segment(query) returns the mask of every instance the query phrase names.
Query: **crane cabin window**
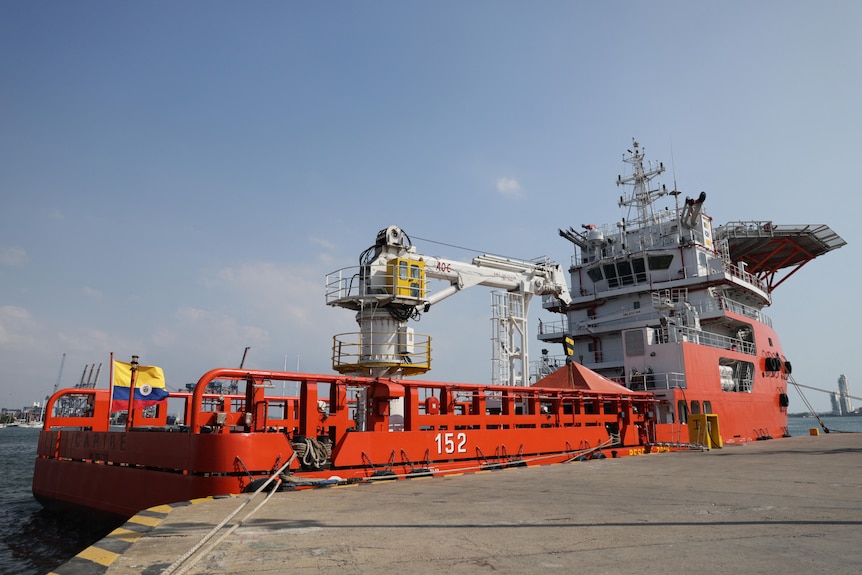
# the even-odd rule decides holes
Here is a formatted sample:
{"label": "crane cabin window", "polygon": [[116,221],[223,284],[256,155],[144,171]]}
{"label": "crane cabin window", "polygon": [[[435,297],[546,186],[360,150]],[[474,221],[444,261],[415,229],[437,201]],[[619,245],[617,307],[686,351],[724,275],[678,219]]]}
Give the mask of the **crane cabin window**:
{"label": "crane cabin window", "polygon": [[389,280],[391,283],[391,293],[397,297],[408,297],[417,299],[421,299],[425,297],[425,279],[424,262],[407,258],[395,258],[388,263]]}
{"label": "crane cabin window", "polygon": [[417,298],[424,297],[423,295],[424,289],[422,289],[423,276],[422,269],[417,262],[411,262],[410,269],[410,285],[411,297]]}

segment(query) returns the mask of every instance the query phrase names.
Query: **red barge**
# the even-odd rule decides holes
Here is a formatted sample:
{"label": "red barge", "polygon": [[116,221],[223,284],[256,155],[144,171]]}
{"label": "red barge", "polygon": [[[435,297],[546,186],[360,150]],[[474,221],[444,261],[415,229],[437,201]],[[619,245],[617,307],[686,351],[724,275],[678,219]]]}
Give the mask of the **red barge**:
{"label": "red barge", "polygon": [[[246,491],[275,475],[297,487],[435,475],[649,453],[674,449],[708,448],[787,435],[787,386],[792,368],[763,309],[771,303],[772,290],[805,263],[846,243],[827,226],[780,226],[767,222],[737,222],[715,229],[703,208],[706,195],[665,210],[652,210],[657,199],[680,192],[649,184],[665,167],[647,165],[637,142],[624,160],[633,170],[616,184],[632,187],[619,206],[630,211],[620,224],[603,228],[588,224],[559,232],[575,246],[567,283],[561,266],[549,261],[527,262],[485,255],[466,263],[419,254],[405,233],[394,225],[379,232],[374,246],[362,253],[358,267],[340,270],[327,277],[326,303],[354,311],[361,331],[333,337],[333,375],[223,368],[207,372],[195,385],[128,414],[131,424],[115,425],[111,389],[63,389],[48,400],[33,477],[33,494],[43,505],[126,517],[155,505]],[[492,287],[492,377],[488,386],[407,379],[431,369],[430,337],[415,333],[408,323],[447,297],[476,285]],[[562,345],[558,357],[543,349],[540,361],[529,363],[526,316],[533,295],[540,296],[545,310],[560,314],[561,320],[539,322],[539,340]],[[432,293],[432,279],[445,287]],[[179,412],[179,425],[167,415]]]}

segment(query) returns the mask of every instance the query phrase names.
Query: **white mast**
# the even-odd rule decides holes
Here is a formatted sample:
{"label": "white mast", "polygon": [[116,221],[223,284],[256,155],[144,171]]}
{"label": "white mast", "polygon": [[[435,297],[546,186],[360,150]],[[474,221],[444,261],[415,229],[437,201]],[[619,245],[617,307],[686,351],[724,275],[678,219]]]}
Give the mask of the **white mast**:
{"label": "white mast", "polygon": [[640,149],[639,143],[633,139],[633,150],[628,150],[629,156],[623,155],[623,161],[633,166],[633,171],[632,175],[624,178],[618,174],[617,185],[632,185],[632,192],[628,197],[620,196],[619,206],[635,207],[638,212],[637,223],[644,225],[653,219],[652,204],[659,198],[669,193],[664,185],[659,189],[649,190],[648,185],[653,178],[665,171],[664,164],[660,162],[654,169],[650,163],[649,169],[645,169],[643,163],[645,151]]}

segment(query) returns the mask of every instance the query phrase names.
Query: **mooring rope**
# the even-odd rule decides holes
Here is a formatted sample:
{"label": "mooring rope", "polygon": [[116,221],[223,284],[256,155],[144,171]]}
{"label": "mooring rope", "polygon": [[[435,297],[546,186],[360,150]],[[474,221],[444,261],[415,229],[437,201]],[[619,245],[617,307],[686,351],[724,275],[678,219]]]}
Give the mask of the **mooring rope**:
{"label": "mooring rope", "polygon": [[201,553],[192,561],[186,562],[211,539],[234,517],[274,480],[276,484],[264,500],[219,538],[208,547],[207,551],[219,543],[261,508],[277,491],[282,481],[280,477],[281,473],[290,466],[296,457],[295,452],[282,467],[272,475],[253,493],[209,532],[195,545],[172,564],[162,571],[162,575],[181,575],[196,564],[201,558],[205,557],[207,553]]}
{"label": "mooring rope", "polygon": [[825,423],[820,418],[800,388],[814,389],[820,391],[824,391],[797,383],[791,375],[788,375],[788,381],[796,387],[796,390],[808,408],[810,413],[817,421],[826,434],[830,433],[830,429],[826,427]]}
{"label": "mooring rope", "polygon": [[301,441],[295,441],[290,445],[305,468],[318,470],[322,468],[324,463],[330,458],[332,449],[331,443],[318,441],[316,438],[308,437]]}
{"label": "mooring rope", "polygon": [[[209,532],[187,552],[162,571],[162,575],[182,575],[199,562],[213,548],[219,544],[268,502],[277,491],[283,480],[281,474],[298,457],[295,450],[289,460],[253,493]],[[598,451],[613,446],[617,442],[613,436],[594,447],[576,450],[567,450],[555,453],[506,462],[510,464],[527,464],[560,457],[567,454],[573,456],[563,462],[573,462],[577,457]],[[198,554],[192,561],[188,560],[195,554],[209,541],[232,519],[262,491],[273,481],[277,482],[265,499],[246,515],[210,544],[204,552]],[[453,469],[447,469],[444,475],[448,475],[483,470],[485,466],[479,465]],[[392,474],[379,477],[368,477],[364,480],[368,482],[386,480],[402,477],[410,477],[412,474]],[[311,442],[306,442],[311,452],[316,446],[312,447]],[[312,458],[316,459],[320,456],[316,454]]]}
{"label": "mooring rope", "polygon": [[[528,464],[550,459],[558,458],[564,455],[570,454],[573,456],[562,462],[567,463],[574,461],[579,456],[584,455],[610,447],[615,444],[613,438],[609,438],[597,446],[590,448],[575,450],[565,450],[551,454],[543,455],[525,459],[511,460],[508,464]],[[467,467],[448,469],[440,475],[452,475],[460,473],[467,473],[484,470],[486,467],[482,465],[473,465]],[[375,477],[366,477],[362,481],[370,482],[390,480],[397,478],[404,478],[413,477],[411,473],[399,474],[394,473]]]}

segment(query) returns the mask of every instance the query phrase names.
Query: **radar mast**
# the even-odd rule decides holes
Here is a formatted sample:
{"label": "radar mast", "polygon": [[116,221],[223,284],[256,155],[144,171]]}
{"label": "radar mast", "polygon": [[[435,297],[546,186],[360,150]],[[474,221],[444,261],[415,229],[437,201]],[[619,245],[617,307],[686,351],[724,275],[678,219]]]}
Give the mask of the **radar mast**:
{"label": "radar mast", "polygon": [[632,186],[631,194],[620,196],[619,207],[626,206],[631,210],[633,208],[637,209],[637,219],[634,223],[644,225],[654,219],[652,204],[659,198],[670,193],[664,185],[660,188],[649,190],[649,184],[652,179],[665,171],[663,163],[659,162],[656,167],[648,163],[648,169],[644,167],[644,159],[645,153],[638,142],[633,139],[633,149],[627,150],[628,155],[623,154],[623,161],[632,166],[632,174],[625,178],[619,174],[616,182],[617,186],[624,185]]}

